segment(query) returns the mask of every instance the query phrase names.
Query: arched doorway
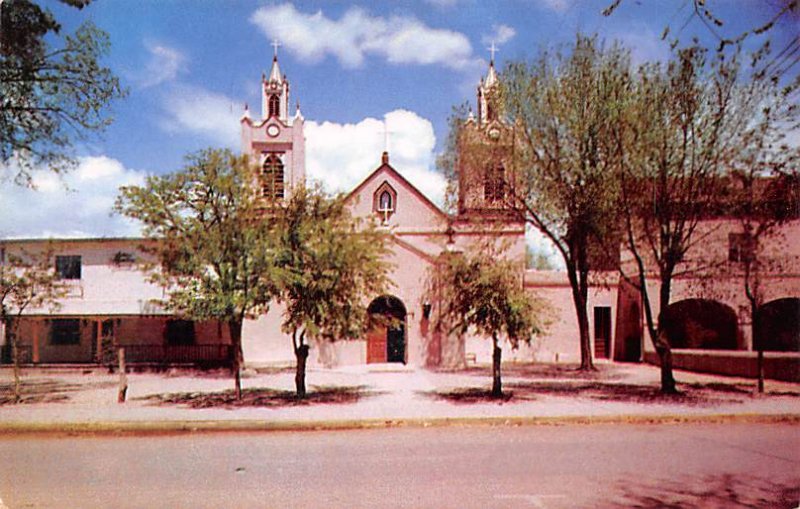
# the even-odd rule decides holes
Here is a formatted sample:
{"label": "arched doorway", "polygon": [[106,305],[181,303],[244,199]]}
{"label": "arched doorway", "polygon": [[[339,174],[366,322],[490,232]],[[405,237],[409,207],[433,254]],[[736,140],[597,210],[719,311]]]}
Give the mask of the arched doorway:
{"label": "arched doorway", "polygon": [[683,300],[670,305],[660,320],[666,330],[671,348],[737,350],[738,323],[735,311],[725,304],[712,300],[695,298]]}
{"label": "arched doorway", "polygon": [[406,309],[402,301],[393,296],[385,295],[377,298],[371,302],[368,308],[370,326],[367,335],[367,363],[406,362],[406,338],[405,331]]}
{"label": "arched doorway", "polygon": [[762,349],[768,351],[796,352],[800,351],[800,298],[782,298],[763,304],[756,313],[754,320],[754,350]]}

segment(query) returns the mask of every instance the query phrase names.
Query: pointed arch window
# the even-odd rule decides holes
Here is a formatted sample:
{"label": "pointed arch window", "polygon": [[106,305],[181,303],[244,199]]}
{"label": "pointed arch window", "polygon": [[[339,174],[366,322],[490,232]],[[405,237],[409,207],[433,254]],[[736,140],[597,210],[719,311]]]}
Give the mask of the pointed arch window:
{"label": "pointed arch window", "polygon": [[506,190],[506,178],[504,165],[500,164],[495,166],[487,168],[484,178],[484,197],[486,202],[493,203],[499,202],[505,200]]}
{"label": "pointed arch window", "polygon": [[374,211],[380,218],[383,224],[387,224],[390,217],[396,210],[397,193],[388,182],[383,182],[375,192],[374,197],[374,203],[373,207]]}
{"label": "pointed arch window", "polygon": [[280,117],[280,103],[279,96],[274,94],[270,96],[268,102],[268,118],[275,117]]}
{"label": "pointed arch window", "polygon": [[269,200],[279,200],[284,198],[284,166],[278,154],[272,153],[267,155],[262,167],[261,181],[262,191],[262,196]]}

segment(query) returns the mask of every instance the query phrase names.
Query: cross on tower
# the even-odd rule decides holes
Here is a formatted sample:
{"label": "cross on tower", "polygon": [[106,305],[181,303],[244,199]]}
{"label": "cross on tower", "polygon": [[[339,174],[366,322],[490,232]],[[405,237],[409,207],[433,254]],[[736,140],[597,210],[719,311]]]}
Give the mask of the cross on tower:
{"label": "cross on tower", "polygon": [[491,59],[492,63],[494,60],[495,54],[498,50],[498,49],[495,45],[494,41],[492,41],[491,46],[488,48],[486,48],[490,51]]}
{"label": "cross on tower", "polygon": [[277,55],[278,47],[282,45],[275,38],[271,44],[273,46],[274,50],[274,56],[277,57]]}
{"label": "cross on tower", "polygon": [[394,131],[390,131],[388,130],[388,126],[385,120],[382,122],[383,128],[380,133],[383,135],[384,141],[384,146],[383,148],[385,152],[388,152],[389,148],[389,135],[395,133]]}

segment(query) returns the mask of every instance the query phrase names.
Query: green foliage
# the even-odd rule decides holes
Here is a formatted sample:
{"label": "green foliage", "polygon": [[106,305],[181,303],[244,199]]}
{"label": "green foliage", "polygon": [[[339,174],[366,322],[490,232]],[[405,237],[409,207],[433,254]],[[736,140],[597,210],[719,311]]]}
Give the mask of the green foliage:
{"label": "green foliage", "polygon": [[153,270],[153,277],[170,291],[167,307],[195,319],[215,318],[220,320],[241,322],[247,316],[265,311],[268,304],[280,291],[283,272],[277,265],[279,250],[269,221],[263,220],[261,205],[253,184],[254,171],[245,157],[235,157],[230,151],[209,149],[188,156],[184,170],[162,176],[149,176],[144,186],[129,186],[121,188],[115,207],[117,211],[142,223],[144,236],[155,241],[145,245],[145,249],[155,254],[162,265],[162,270]]}
{"label": "green foliage", "polygon": [[385,233],[377,230],[372,223],[353,218],[342,196],[329,196],[319,188],[296,188],[291,199],[280,213],[276,226],[282,248],[280,264],[287,273],[281,297],[286,306],[283,330],[292,334],[296,349],[302,345],[306,337],[329,341],[362,338],[367,324],[366,298],[384,293],[388,285],[388,251],[385,245]]}
{"label": "green foliage", "polygon": [[446,180],[445,201],[445,209],[452,213],[457,211],[459,191],[458,166],[459,148],[459,144],[462,137],[462,129],[468,117],[468,105],[465,103],[454,108],[448,120],[448,136],[445,142],[445,148],[442,153],[437,156],[436,165],[440,172],[444,175]]}
{"label": "green foliage", "polygon": [[533,336],[545,331],[545,303],[525,291],[522,285],[519,267],[514,263],[497,256],[481,253],[470,256],[457,253],[445,255],[435,267],[431,275],[432,287],[437,294],[434,298],[441,302],[439,325],[459,334],[466,334],[471,328],[481,335],[493,338],[495,342],[504,337],[514,349],[522,342],[529,343]]}
{"label": "green foliage", "polygon": [[[111,121],[104,111],[110,102],[125,95],[118,80],[108,68],[98,62],[109,50],[109,36],[89,22],[82,24],[74,34],[61,37],[61,27],[50,12],[29,0],[5,0],[0,6],[0,122],[0,163],[14,163],[15,178],[18,183],[31,185],[31,172],[40,165],[60,174],[76,163],[69,151],[74,143],[85,138],[88,133],[102,131]],[[61,0],[78,9],[88,4],[88,0]],[[50,40],[60,40],[59,47],[51,47]]]}
{"label": "green foliage", "polygon": [[615,227],[612,211],[616,203],[615,189],[607,177],[615,157],[615,148],[609,141],[622,112],[629,83],[629,59],[627,51],[616,45],[606,48],[593,37],[578,35],[568,54],[543,52],[533,63],[510,62],[501,76],[501,92],[509,119],[515,126],[521,143],[515,162],[520,181],[515,188],[516,207],[522,210],[528,221],[552,240],[565,258],[567,265],[584,265],[578,270],[591,269],[587,253],[589,242],[601,243]]}

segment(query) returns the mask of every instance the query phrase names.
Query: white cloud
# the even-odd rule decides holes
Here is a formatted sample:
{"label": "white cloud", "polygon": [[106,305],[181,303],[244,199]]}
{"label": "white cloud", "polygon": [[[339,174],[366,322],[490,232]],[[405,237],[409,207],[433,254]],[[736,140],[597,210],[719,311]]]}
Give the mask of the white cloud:
{"label": "white cloud", "polygon": [[468,38],[460,32],[429,27],[413,17],[401,16],[382,17],[370,15],[359,7],[350,7],[338,21],[326,17],[321,10],[311,14],[300,12],[291,4],[261,7],[252,14],[250,21],[259,27],[266,36],[278,38],[282,44],[301,59],[311,62],[320,61],[329,54],[337,58],[342,66],[352,68],[361,66],[368,55],[379,56],[394,64],[442,65],[456,69],[466,68],[472,61],[472,49]]}
{"label": "white cloud", "polygon": [[307,121],[305,128],[307,173],[309,178],[320,181],[328,190],[349,192],[380,165],[380,158],[384,148],[384,121],[389,132],[389,142],[390,164],[430,199],[439,204],[443,203],[445,181],[441,174],[433,170],[435,138],[432,123],[408,110],[394,110],[384,115],[384,119],[367,118],[355,124]]}
{"label": "white cloud", "polygon": [[239,149],[240,139],[240,121],[242,110],[233,100],[224,95],[212,92],[199,87],[184,85],[175,85],[165,95],[163,99],[163,106],[167,114],[161,123],[161,127],[171,133],[179,133],[183,132],[200,135],[211,142],[235,149]]}
{"label": "white cloud", "polygon": [[501,45],[509,41],[516,35],[516,31],[514,28],[504,24],[492,24],[492,33],[482,36],[482,42],[485,44],[489,44],[493,43]]}
{"label": "white cloud", "polygon": [[145,88],[161,84],[162,83],[175,80],[179,73],[186,71],[186,57],[179,50],[164,45],[146,41],[145,45],[150,55],[150,58],[138,80],[141,87]]}
{"label": "white cloud", "polygon": [[46,170],[40,170],[34,173],[33,182],[37,189],[24,188],[7,181],[0,183],[0,199],[5,213],[0,215],[0,238],[93,237],[137,236],[140,228],[133,222],[123,217],[110,215],[120,185],[143,185],[146,173],[126,168],[117,160],[103,156],[80,158],[77,167],[62,178]]}

